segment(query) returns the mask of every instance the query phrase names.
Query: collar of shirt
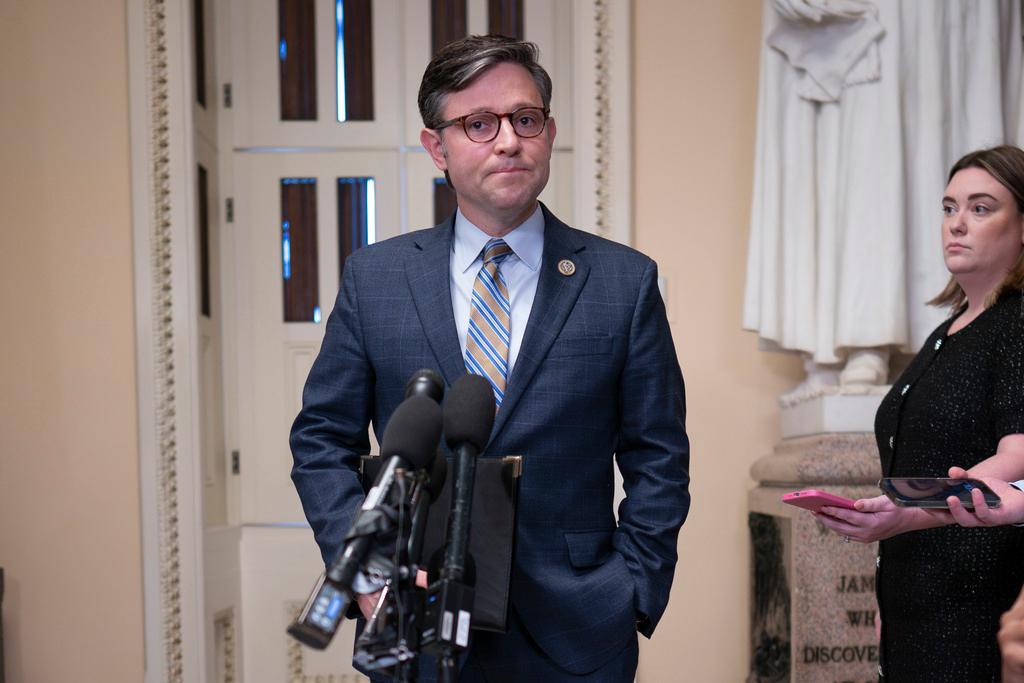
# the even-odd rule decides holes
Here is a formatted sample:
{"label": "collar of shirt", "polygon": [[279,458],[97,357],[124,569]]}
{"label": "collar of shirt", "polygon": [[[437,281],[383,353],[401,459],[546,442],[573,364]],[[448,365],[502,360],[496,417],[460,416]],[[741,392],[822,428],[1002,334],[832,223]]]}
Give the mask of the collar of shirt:
{"label": "collar of shirt", "polygon": [[[543,213],[539,204],[534,212],[522,223],[502,238],[512,250],[517,258],[531,270],[535,272],[539,268],[543,250],[544,220]],[[480,260],[482,250],[491,237],[474,225],[458,210],[455,217],[453,247],[453,264],[457,272],[464,273]]]}

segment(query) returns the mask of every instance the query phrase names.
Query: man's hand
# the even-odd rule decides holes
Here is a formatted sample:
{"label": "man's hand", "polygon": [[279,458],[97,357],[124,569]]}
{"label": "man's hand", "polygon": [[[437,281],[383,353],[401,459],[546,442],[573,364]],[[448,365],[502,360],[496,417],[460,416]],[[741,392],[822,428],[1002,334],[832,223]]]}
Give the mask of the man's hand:
{"label": "man's hand", "polygon": [[[949,513],[955,522],[964,527],[988,527],[1024,523],[1024,493],[1000,479],[989,477],[977,477],[1002,499],[1000,506],[993,508],[988,507],[980,490],[975,489],[971,493],[974,506],[973,510],[966,509],[957,497],[952,496],[947,499]],[[969,476],[967,471],[957,466],[949,469],[949,477],[961,479]]]}
{"label": "man's hand", "polygon": [[1003,667],[1002,672],[1002,680],[1006,683],[1024,683],[1024,590],[1014,604],[1001,618],[1001,625],[998,634],[998,640],[1002,656]]}
{"label": "man's hand", "polygon": [[381,591],[377,591],[373,593],[363,594],[357,594],[356,597],[357,604],[364,618],[369,620],[376,607],[381,595]]}
{"label": "man's hand", "polygon": [[[362,594],[356,594],[356,602],[364,618],[369,620],[377,606],[383,591],[375,591],[377,592]],[[427,572],[421,569],[417,573],[415,581],[416,586],[422,588],[427,588]]]}

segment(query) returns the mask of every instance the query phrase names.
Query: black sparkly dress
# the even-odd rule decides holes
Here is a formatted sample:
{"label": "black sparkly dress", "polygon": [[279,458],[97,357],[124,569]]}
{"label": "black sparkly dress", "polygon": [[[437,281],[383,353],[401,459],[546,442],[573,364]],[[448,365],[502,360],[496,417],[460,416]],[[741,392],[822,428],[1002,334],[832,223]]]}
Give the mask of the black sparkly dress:
{"label": "black sparkly dress", "polygon": [[[966,529],[955,525],[901,534],[881,542],[876,587],[882,625],[881,662],[885,681],[905,682],[952,683],[995,681],[1000,677],[1000,655],[996,638],[1000,615],[1011,606],[1024,583],[1024,528],[1010,527]],[[1007,434],[1024,433],[1024,299],[1019,291],[1006,295],[959,332],[946,336],[952,319],[937,328],[879,406],[875,428],[884,476],[946,476],[949,466],[971,467],[995,453],[999,440]]]}

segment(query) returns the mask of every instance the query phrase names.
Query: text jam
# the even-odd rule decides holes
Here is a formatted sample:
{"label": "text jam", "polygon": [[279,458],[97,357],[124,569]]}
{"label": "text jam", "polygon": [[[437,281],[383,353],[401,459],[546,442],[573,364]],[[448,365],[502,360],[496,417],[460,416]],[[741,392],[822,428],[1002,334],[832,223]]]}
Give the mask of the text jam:
{"label": "text jam", "polygon": [[875,593],[875,575],[841,575],[837,588],[837,592],[846,594],[859,593]]}

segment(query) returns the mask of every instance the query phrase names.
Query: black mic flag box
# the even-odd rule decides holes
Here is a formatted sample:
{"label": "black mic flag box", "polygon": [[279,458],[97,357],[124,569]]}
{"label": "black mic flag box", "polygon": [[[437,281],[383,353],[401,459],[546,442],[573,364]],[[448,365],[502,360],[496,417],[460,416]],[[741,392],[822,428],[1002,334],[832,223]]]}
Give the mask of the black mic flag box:
{"label": "black mic flag box", "polygon": [[[475,564],[475,572],[467,566],[468,574],[475,574],[475,601],[471,621],[473,629],[506,633],[508,600],[514,541],[518,481],[524,461],[520,455],[505,457],[481,457],[476,460],[467,565]],[[420,557],[409,560],[425,568],[432,558],[443,556],[448,518],[451,505],[452,477],[446,477],[442,491],[430,507]],[[362,479],[364,490],[372,486],[384,459],[370,455],[362,460]]]}

